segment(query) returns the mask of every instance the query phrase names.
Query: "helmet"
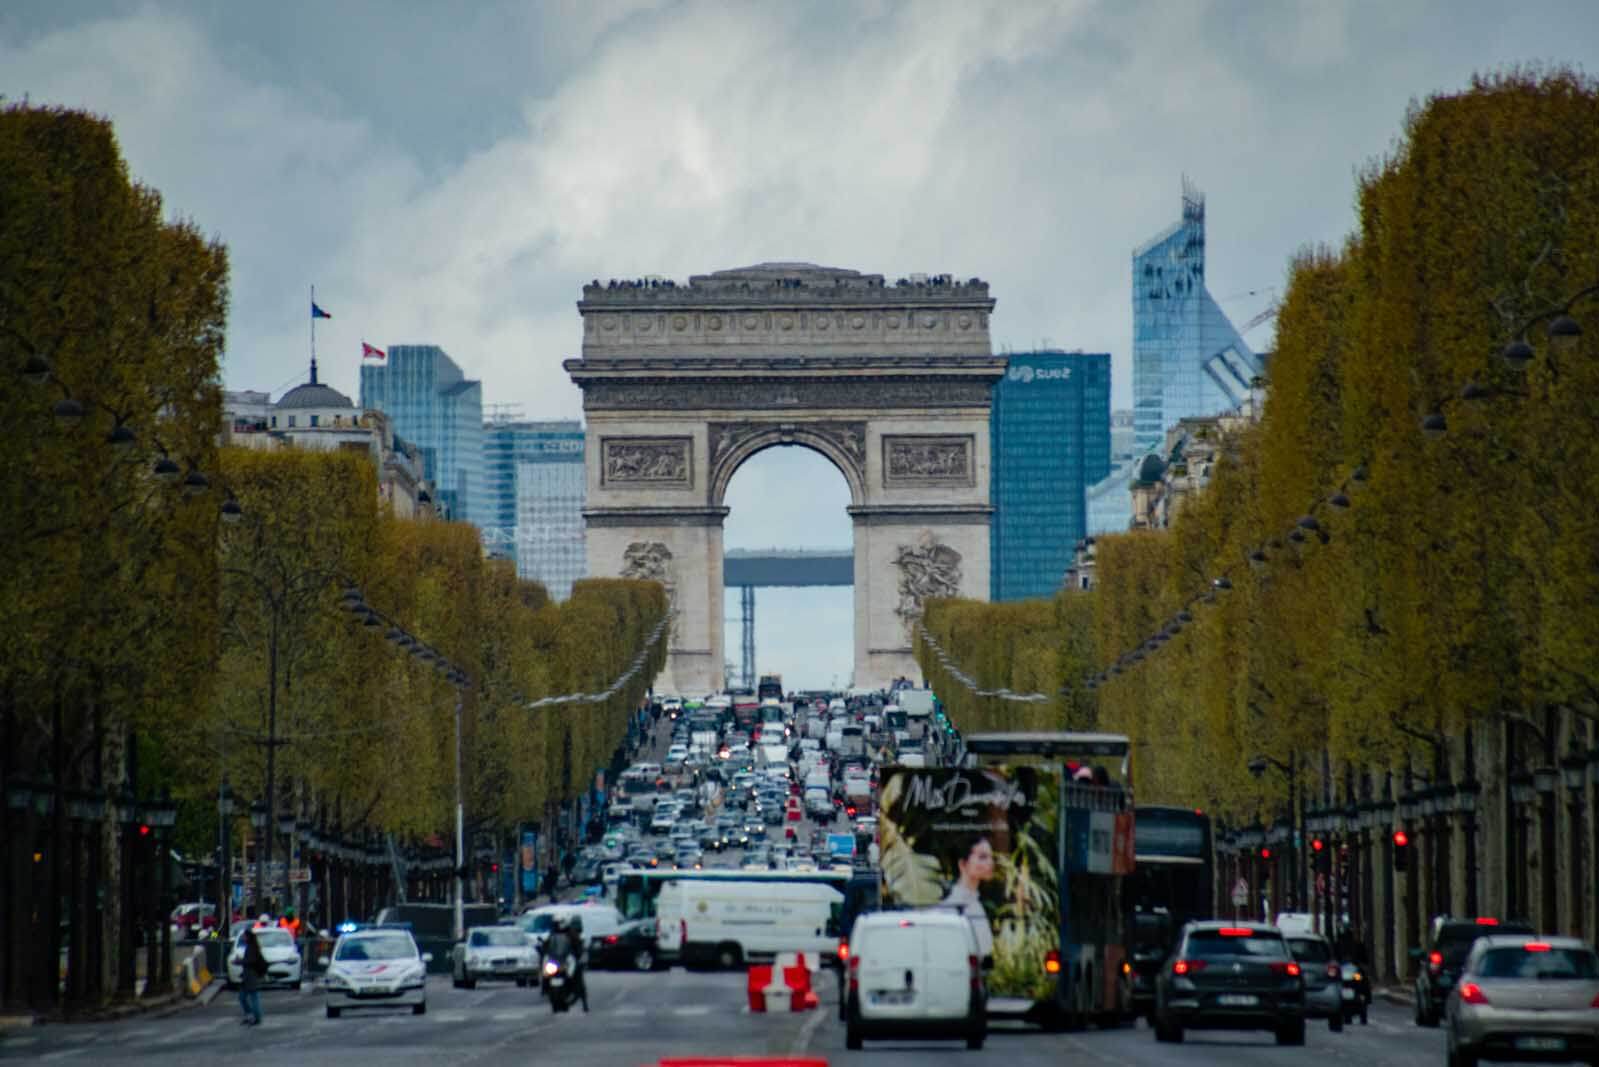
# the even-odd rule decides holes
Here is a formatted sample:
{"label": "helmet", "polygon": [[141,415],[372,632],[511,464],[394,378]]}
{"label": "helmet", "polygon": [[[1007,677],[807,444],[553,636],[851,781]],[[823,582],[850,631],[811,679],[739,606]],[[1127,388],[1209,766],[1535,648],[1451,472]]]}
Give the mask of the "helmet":
{"label": "helmet", "polygon": [[567,928],[572,935],[579,936],[582,934],[582,921],[580,917],[574,915],[567,918]]}
{"label": "helmet", "polygon": [[295,908],[291,907],[285,908],[284,917],[293,920],[296,916]]}

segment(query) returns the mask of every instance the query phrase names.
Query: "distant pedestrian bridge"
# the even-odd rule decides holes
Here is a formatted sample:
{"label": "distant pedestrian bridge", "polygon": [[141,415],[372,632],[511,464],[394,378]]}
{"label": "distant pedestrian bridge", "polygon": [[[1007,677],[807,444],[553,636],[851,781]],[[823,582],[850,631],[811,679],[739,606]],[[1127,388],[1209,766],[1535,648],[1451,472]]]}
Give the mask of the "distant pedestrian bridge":
{"label": "distant pedestrian bridge", "polygon": [[854,554],[852,548],[786,550],[770,549],[732,549],[725,551],[723,561],[724,587],[784,587],[851,586],[854,581]]}

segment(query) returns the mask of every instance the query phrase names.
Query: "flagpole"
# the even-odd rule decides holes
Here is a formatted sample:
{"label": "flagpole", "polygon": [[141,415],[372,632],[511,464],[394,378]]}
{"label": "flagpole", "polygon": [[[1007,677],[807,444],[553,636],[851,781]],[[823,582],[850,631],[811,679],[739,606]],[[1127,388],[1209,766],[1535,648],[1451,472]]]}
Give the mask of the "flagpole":
{"label": "flagpole", "polygon": [[310,287],[311,313],[310,340],[312,375],[313,382],[316,376],[315,370],[316,366],[315,333],[316,316],[315,311],[315,288],[313,283]]}

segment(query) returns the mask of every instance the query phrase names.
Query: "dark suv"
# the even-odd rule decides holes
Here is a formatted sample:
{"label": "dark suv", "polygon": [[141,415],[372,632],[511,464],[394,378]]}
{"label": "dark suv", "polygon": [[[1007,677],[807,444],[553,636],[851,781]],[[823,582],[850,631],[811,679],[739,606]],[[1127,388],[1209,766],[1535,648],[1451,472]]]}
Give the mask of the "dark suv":
{"label": "dark suv", "polygon": [[1525,922],[1503,921],[1491,917],[1465,918],[1439,916],[1434,919],[1425,949],[1413,949],[1411,954],[1420,964],[1414,987],[1414,1015],[1417,1025],[1435,1027],[1439,1025],[1444,1005],[1458,978],[1474,942],[1480,937],[1504,934],[1535,934],[1534,928]]}
{"label": "dark suv", "polygon": [[1279,1045],[1303,1045],[1305,1040],[1305,996],[1301,965],[1293,958],[1280,930],[1267,924],[1208,921],[1186,923],[1179,935],[1176,949],[1157,976],[1154,1027],[1158,1042],[1182,1042],[1185,1029],[1272,1030]]}

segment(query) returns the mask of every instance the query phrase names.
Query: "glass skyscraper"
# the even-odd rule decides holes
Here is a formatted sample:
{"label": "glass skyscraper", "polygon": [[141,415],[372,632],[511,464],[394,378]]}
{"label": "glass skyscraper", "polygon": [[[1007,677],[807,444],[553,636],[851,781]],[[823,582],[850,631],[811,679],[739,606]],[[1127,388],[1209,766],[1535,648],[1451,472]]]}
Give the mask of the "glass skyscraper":
{"label": "glass skyscraper", "polygon": [[1166,430],[1185,417],[1218,415],[1238,408],[1249,396],[1252,380],[1261,373],[1261,363],[1208,292],[1205,283],[1205,216],[1203,195],[1184,180],[1181,220],[1134,252],[1132,259],[1133,289],[1133,386],[1136,442],[1141,455],[1160,449]]}
{"label": "glass skyscraper", "polygon": [[998,601],[1052,595],[1058,588],[1077,540],[1086,534],[1088,487],[1106,477],[1111,465],[1110,424],[1110,355],[1046,351],[1010,355],[1006,374],[994,387],[991,417],[991,503],[994,508],[990,547],[991,599]]}
{"label": "glass skyscraper", "polygon": [[390,345],[385,365],[362,365],[360,384],[361,407],[378,409],[389,415],[396,433],[419,448],[423,456],[425,477],[434,484],[437,501],[443,504],[450,520],[470,522],[482,527],[483,432],[481,382],[465,379],[459,366],[439,347],[431,345]]}
{"label": "glass skyscraper", "polygon": [[515,452],[516,563],[519,576],[542,583],[554,599],[563,600],[569,596],[573,582],[587,575],[585,529],[582,512],[586,499],[583,428],[575,421],[520,423]]}

